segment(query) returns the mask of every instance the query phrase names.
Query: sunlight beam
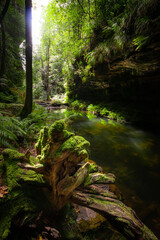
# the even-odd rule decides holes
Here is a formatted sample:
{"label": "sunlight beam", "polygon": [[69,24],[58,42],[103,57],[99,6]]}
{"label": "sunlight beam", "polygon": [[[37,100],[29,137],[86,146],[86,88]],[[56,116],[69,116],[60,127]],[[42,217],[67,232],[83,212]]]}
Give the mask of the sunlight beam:
{"label": "sunlight beam", "polygon": [[42,12],[44,8],[45,7],[47,6],[50,1],[51,0],[40,0],[42,1],[37,0],[33,0],[32,5],[33,3],[32,12],[32,38],[33,46],[33,50],[37,50],[35,49],[40,45],[41,33],[41,18]]}

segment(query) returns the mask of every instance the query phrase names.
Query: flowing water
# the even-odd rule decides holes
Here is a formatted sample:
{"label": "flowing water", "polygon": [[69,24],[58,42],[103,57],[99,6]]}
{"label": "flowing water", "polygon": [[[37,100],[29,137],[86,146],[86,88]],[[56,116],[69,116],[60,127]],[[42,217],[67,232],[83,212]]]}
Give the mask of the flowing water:
{"label": "flowing water", "polygon": [[116,183],[123,195],[124,201],[128,205],[132,207],[147,226],[160,238],[160,137],[139,129],[107,119],[98,118],[91,114],[87,115],[84,113],[79,113],[69,110],[59,110],[52,112],[56,119],[65,118],[69,118],[69,129],[77,134],[82,136],[91,143],[89,157],[103,168],[104,172],[113,172],[116,176]]}

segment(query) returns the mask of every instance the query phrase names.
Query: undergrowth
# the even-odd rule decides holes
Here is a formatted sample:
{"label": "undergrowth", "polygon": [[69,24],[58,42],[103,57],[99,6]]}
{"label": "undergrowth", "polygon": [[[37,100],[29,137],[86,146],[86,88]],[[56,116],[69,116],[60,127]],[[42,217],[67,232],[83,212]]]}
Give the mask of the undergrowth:
{"label": "undergrowth", "polygon": [[96,104],[98,105],[90,104],[88,105],[87,103],[79,101],[80,100],[74,100],[76,101],[72,101],[71,106],[72,107],[77,110],[85,110],[96,115],[96,116],[107,117],[107,118],[122,122],[126,121],[125,120],[125,116],[121,113],[117,112],[119,111],[114,111],[109,108],[103,104]]}
{"label": "undergrowth", "polygon": [[18,145],[18,138],[20,137],[24,137],[26,136],[26,132],[21,127],[19,121],[14,117],[5,116],[2,114],[7,114],[4,112],[0,111],[0,146],[8,147],[12,148]]}
{"label": "undergrowth", "polygon": [[50,122],[51,120],[51,115],[47,113],[43,107],[37,106],[36,106],[33,112],[27,116],[28,117],[22,120],[21,121],[20,117],[13,116],[10,112],[6,112],[1,107],[0,114],[0,147],[6,147],[15,148],[22,144],[28,145],[30,142],[34,142],[37,138],[41,128],[46,125],[47,118],[50,118]]}

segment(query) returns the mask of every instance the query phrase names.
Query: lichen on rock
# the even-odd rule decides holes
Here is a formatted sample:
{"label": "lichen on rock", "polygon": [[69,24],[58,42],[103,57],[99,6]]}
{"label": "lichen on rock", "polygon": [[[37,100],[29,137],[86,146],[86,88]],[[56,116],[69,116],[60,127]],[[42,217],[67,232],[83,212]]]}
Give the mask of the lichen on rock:
{"label": "lichen on rock", "polygon": [[90,173],[86,179],[84,183],[84,187],[85,186],[95,183],[105,183],[103,184],[109,183],[113,183],[115,182],[115,178],[114,174],[109,173],[107,174],[97,173],[97,172],[95,173]]}

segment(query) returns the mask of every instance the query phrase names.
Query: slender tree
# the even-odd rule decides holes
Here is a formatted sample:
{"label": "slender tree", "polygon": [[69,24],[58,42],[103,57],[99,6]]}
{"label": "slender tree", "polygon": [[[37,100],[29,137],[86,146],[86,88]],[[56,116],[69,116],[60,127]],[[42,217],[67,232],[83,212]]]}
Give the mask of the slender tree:
{"label": "slender tree", "polygon": [[47,75],[46,80],[47,94],[47,101],[49,101],[50,90],[49,85],[49,71],[50,57],[50,38],[49,41],[47,48]]}
{"label": "slender tree", "polygon": [[3,75],[5,71],[5,60],[6,50],[5,31],[5,27],[3,21],[4,18],[8,10],[10,2],[10,0],[6,0],[4,7],[0,15],[0,23],[1,27],[2,43],[2,53],[1,60],[0,73],[0,77],[3,77]]}
{"label": "slender tree", "polygon": [[2,42],[2,51],[1,58],[0,73],[0,77],[4,77],[3,76],[5,72],[5,63],[6,49],[6,43],[5,39],[6,39],[5,35],[5,31],[4,24],[5,23],[1,22],[1,28]]}
{"label": "slender tree", "polygon": [[32,112],[32,109],[33,96],[32,91],[32,0],[25,0],[25,29],[26,47],[26,94],[25,103],[21,113],[21,117],[23,118],[28,117],[26,116]]}
{"label": "slender tree", "polygon": [[0,15],[0,24],[1,24],[8,10],[9,6],[11,0],[6,0],[5,6],[4,7]]}

